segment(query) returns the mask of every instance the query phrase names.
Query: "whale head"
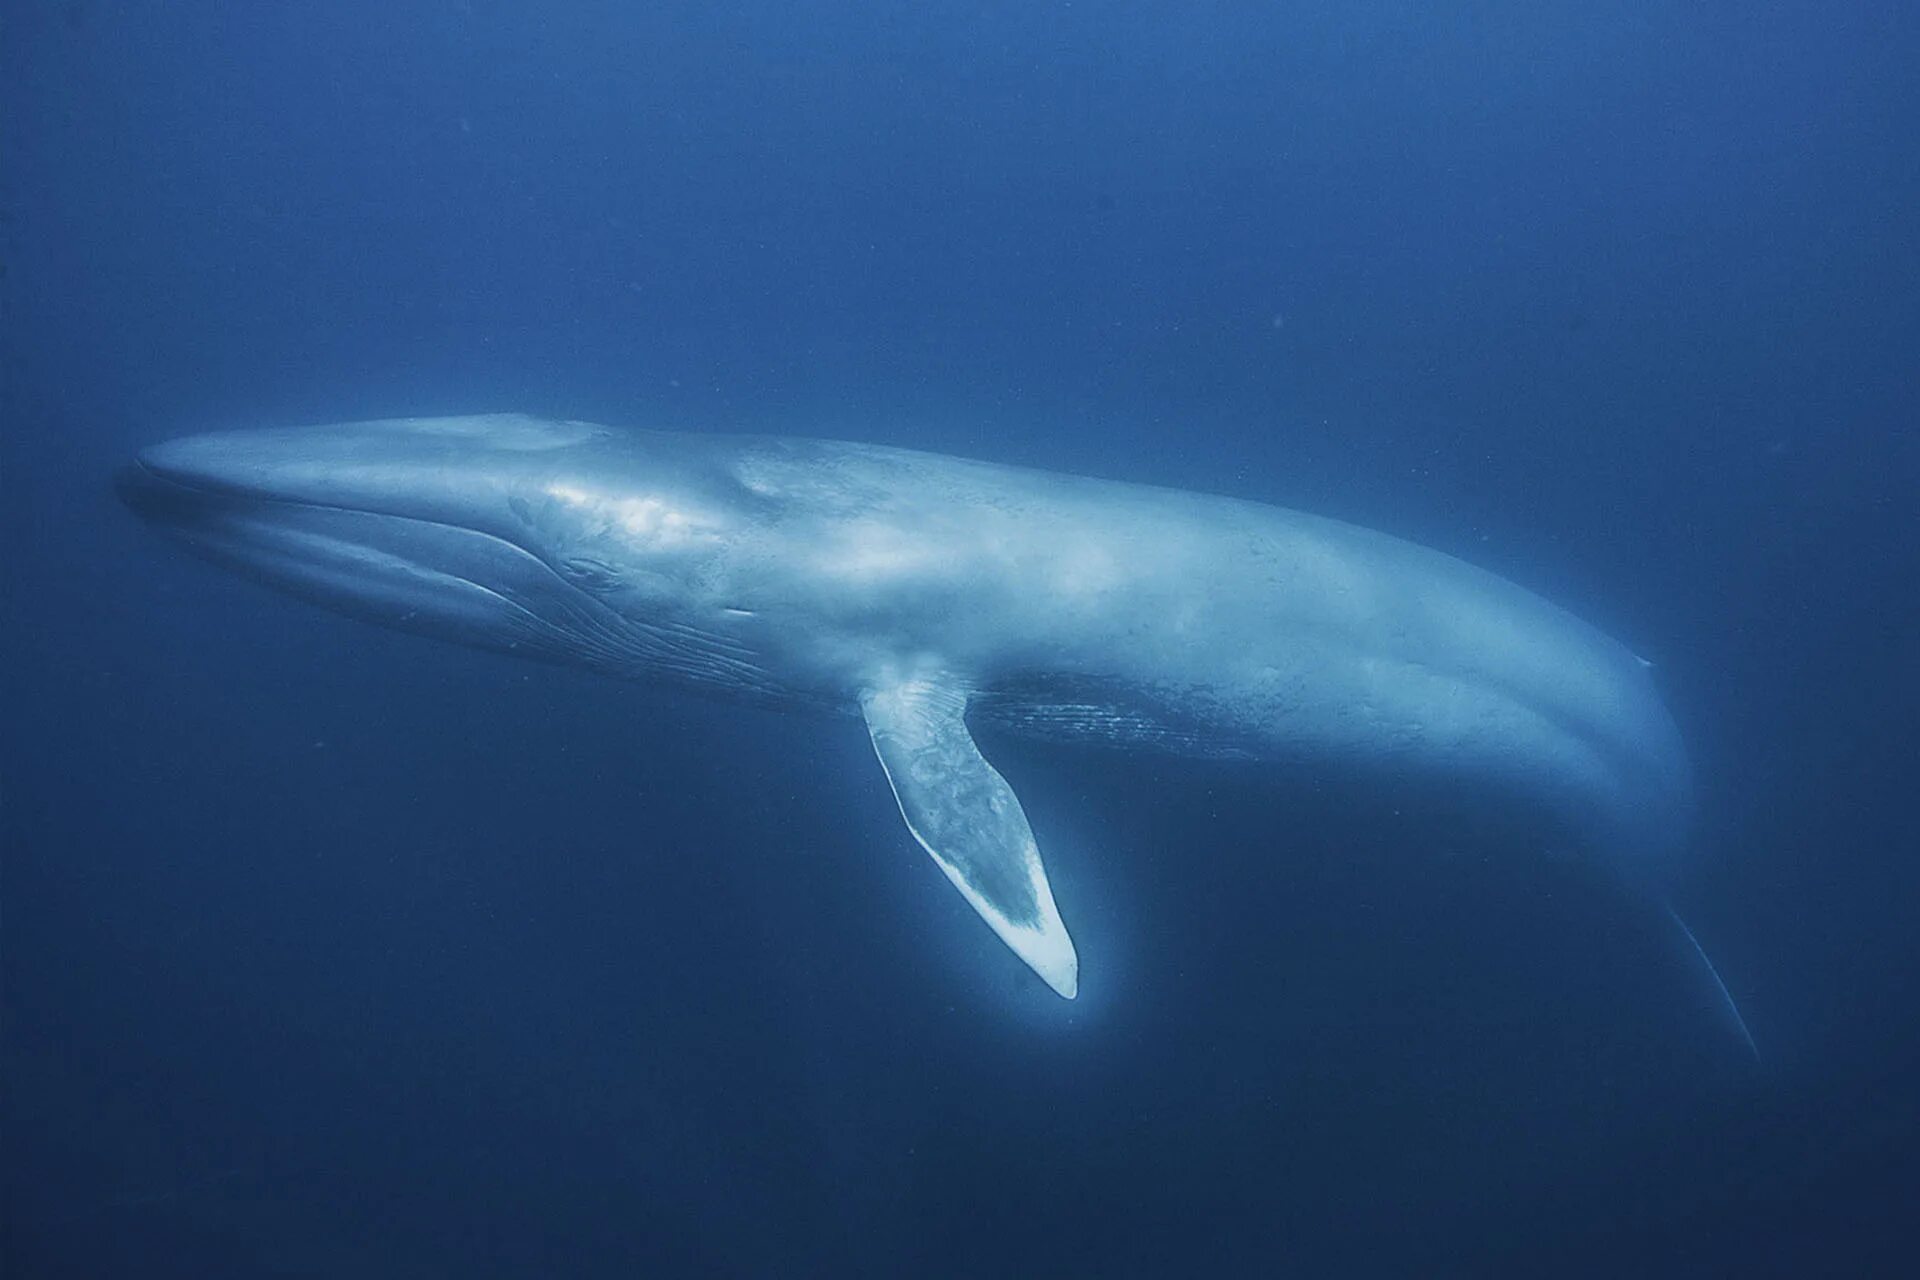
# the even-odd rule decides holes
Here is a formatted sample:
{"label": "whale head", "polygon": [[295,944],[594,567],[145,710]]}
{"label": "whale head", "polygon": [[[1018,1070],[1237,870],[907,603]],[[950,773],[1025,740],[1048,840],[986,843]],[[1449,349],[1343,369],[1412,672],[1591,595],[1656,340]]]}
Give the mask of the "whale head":
{"label": "whale head", "polygon": [[625,672],[681,657],[698,665],[705,649],[739,647],[714,631],[698,585],[705,566],[735,535],[738,514],[682,437],[612,431],[592,424],[485,415],[218,432],[179,438],[147,448],[119,476],[120,495],[138,515],[207,559],[342,612],[410,631],[557,661]]}

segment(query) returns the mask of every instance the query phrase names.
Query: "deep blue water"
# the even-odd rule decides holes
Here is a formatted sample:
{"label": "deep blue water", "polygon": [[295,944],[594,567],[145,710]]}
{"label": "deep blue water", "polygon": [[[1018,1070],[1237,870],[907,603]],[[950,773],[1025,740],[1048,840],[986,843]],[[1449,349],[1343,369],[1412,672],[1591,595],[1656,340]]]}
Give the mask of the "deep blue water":
{"label": "deep blue water", "polygon": [[[1920,610],[1920,16],[1903,3],[1398,3],[274,4],[14,0],[0,15],[0,541],[5,553],[2,915],[6,1276],[50,1276],[1912,1274],[1920,1146],[1920,847],[1913,824]],[[1572,606],[1654,659],[1701,776],[1702,812],[1680,904],[1740,999],[1765,1056],[1754,1071],[1701,1002],[1655,913],[1586,872],[1536,857],[1542,838],[1483,799],[988,740],[1033,818],[1084,963],[1080,1001],[1056,1001],[982,928],[906,836],[859,725],[731,708],[378,631],[272,595],[176,554],[115,503],[110,475],[139,444],[211,427],[498,409],[646,425],[849,437],[1244,496],[1352,519],[1461,554]]]}

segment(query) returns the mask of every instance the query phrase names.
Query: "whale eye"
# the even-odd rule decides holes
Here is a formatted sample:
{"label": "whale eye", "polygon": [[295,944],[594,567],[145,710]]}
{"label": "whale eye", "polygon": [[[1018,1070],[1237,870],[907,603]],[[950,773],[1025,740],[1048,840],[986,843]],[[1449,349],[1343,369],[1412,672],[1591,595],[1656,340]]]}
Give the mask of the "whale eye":
{"label": "whale eye", "polygon": [[611,563],[589,556],[574,556],[559,560],[558,567],[569,580],[584,589],[593,590],[608,590],[618,585],[621,578],[620,571]]}

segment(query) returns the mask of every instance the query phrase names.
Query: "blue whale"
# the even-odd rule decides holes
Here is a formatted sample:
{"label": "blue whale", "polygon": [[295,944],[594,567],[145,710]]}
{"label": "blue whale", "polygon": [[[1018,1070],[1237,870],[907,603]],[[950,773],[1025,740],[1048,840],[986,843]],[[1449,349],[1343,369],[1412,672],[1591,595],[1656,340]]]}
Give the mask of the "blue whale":
{"label": "blue whale", "polygon": [[[665,433],[490,414],[200,434],[146,448],[122,476],[122,494],[139,513],[201,554],[312,600],[392,626],[639,680],[672,682],[729,697],[863,718],[910,832],[988,926],[1060,996],[1076,995],[1079,963],[1019,798],[976,746],[969,725],[1190,756],[1404,768],[1502,792],[1554,812],[1593,857],[1636,883],[1659,885],[1685,845],[1692,786],[1682,741],[1640,658],[1561,608],[1455,558],[1359,526],[1251,502],[860,444],[796,438]],[[1747,1036],[1724,986],[1692,944],[1735,1026]]]}

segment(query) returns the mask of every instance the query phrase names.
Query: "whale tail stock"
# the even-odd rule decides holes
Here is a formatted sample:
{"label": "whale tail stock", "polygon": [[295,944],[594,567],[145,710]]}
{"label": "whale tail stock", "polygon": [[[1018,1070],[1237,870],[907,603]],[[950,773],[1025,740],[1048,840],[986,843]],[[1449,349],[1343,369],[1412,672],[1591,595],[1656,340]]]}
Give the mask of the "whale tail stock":
{"label": "whale tail stock", "polygon": [[1759,1062],[1760,1054],[1755,1040],[1731,993],[1707,953],[1684,920],[1665,898],[1658,900],[1667,917],[1684,940],[1694,968],[1700,972],[1724,1020],[1741,1041],[1755,1063]]}

